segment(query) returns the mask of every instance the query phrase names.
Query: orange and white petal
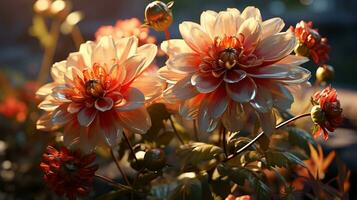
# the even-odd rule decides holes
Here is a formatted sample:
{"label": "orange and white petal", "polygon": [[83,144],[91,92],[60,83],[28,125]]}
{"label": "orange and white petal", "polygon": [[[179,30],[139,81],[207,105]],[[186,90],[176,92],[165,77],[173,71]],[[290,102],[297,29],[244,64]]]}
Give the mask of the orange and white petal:
{"label": "orange and white petal", "polygon": [[158,77],[164,80],[169,83],[175,83],[180,80],[187,76],[187,73],[181,73],[170,70],[167,66],[163,66],[165,67],[162,67],[157,71]]}
{"label": "orange and white petal", "polygon": [[122,38],[116,41],[116,58],[117,58],[119,62],[118,62],[119,64],[123,62],[136,53],[138,44],[138,38],[133,36],[132,37]]}
{"label": "orange and white petal", "polygon": [[59,83],[64,83],[64,76],[67,70],[67,61],[60,61],[62,62],[58,62],[54,63],[51,69],[51,76],[54,81],[54,82]]}
{"label": "orange and white petal", "polygon": [[264,39],[270,36],[278,33],[284,28],[285,24],[283,20],[280,18],[277,17],[273,18],[263,21],[262,26],[262,39]]}
{"label": "orange and white petal", "polygon": [[197,88],[191,84],[191,76],[189,75],[177,82],[174,86],[169,88],[165,91],[166,93],[171,92],[179,99],[183,100],[191,98],[197,95],[198,93],[199,92],[195,89]]}
{"label": "orange and white petal", "polygon": [[85,63],[84,58],[82,54],[83,53],[77,52],[73,52],[75,53],[70,53],[66,61],[67,61],[66,64],[67,68],[70,67],[74,67],[80,69],[78,70],[82,70],[88,66]]}
{"label": "orange and white petal", "polygon": [[223,81],[223,79],[218,77],[219,78],[214,77],[211,73],[204,73],[198,72],[194,74],[191,79],[191,84],[196,87],[197,91],[201,92],[202,93],[209,93],[214,91],[220,86]]}
{"label": "orange and white petal", "polygon": [[118,114],[116,111],[113,110],[108,112],[99,114],[100,133],[103,137],[105,140],[106,144],[112,147],[116,146],[120,141],[123,135],[123,128],[119,121]]}
{"label": "orange and white petal", "polygon": [[80,47],[79,51],[82,55],[84,60],[84,62],[87,67],[91,67],[94,63],[92,63],[92,57],[93,51],[96,45],[96,43],[92,41],[87,41],[87,42],[80,45]]}
{"label": "orange and white petal", "polygon": [[208,115],[211,117],[216,119],[220,117],[224,113],[227,108],[229,101],[224,87],[223,86],[219,88],[214,92],[210,93],[204,101],[208,101],[206,103]]}
{"label": "orange and white petal", "polygon": [[200,24],[205,32],[213,39],[214,39],[214,27],[217,17],[218,13],[210,10],[207,10],[202,13],[200,17]]}
{"label": "orange and white petal", "polygon": [[207,99],[203,99],[203,100],[200,106],[197,119],[198,121],[198,127],[199,131],[204,133],[209,132],[211,132],[216,128],[219,121],[219,119],[216,119],[212,117],[208,111],[207,106]]}
{"label": "orange and white petal", "polygon": [[102,112],[104,112],[112,109],[112,108],[114,104],[113,100],[111,99],[113,98],[106,97],[102,97],[104,98],[99,98],[95,101],[94,105],[96,109]]}
{"label": "orange and white petal", "polygon": [[200,94],[192,98],[186,100],[180,103],[179,110],[179,114],[183,117],[188,120],[196,119],[197,117],[199,108],[201,103],[203,99],[206,95],[202,94]]}
{"label": "orange and white petal", "polygon": [[111,67],[116,63],[116,47],[114,41],[111,36],[103,36],[93,50],[92,57],[92,64],[97,63],[105,67],[107,71],[110,71]]}
{"label": "orange and white petal", "polygon": [[282,59],[275,63],[278,64],[285,64],[294,66],[298,66],[303,64],[309,61],[309,59],[307,57],[294,55],[290,55],[286,56],[286,57]]}
{"label": "orange and white petal", "polygon": [[139,76],[131,85],[131,87],[137,88],[139,90],[144,94],[145,98],[145,102],[148,103],[155,99],[161,95],[163,90],[163,82],[154,74],[150,74],[143,76]]}
{"label": "orange and white petal", "polygon": [[36,96],[38,96],[40,98],[44,98],[52,93],[52,89],[58,86],[58,83],[54,82],[50,82],[52,83],[48,83],[40,87],[36,92]]}
{"label": "orange and white petal", "polygon": [[213,42],[209,35],[203,31],[202,27],[199,24],[191,22],[184,22],[179,25],[179,29],[182,36],[185,41],[190,48],[197,52],[199,52],[205,54],[210,46]]}
{"label": "orange and white petal", "polygon": [[257,87],[254,81],[254,80],[249,77],[247,77],[242,80],[236,83],[226,83],[226,87],[227,93],[230,97],[233,100],[237,102],[243,103],[244,102],[248,102],[253,99],[254,99],[257,93]]}
{"label": "orange and white petal", "polygon": [[227,83],[235,83],[240,81],[245,78],[247,74],[246,73],[245,71],[241,70],[231,70],[227,71],[224,75],[223,80]]}
{"label": "orange and white petal", "polygon": [[78,111],[77,118],[78,122],[81,126],[88,127],[94,120],[97,115],[98,111],[93,107],[84,107],[79,113]]}
{"label": "orange and white petal", "polygon": [[153,61],[157,54],[157,46],[153,44],[146,44],[137,48],[137,49],[136,55],[141,55],[146,58],[144,66],[139,70],[138,69],[137,75],[141,74],[142,72],[148,68]]}
{"label": "orange and white petal", "polygon": [[162,51],[164,51],[167,55],[172,56],[183,53],[194,53],[194,52],[187,44],[183,39],[172,39],[170,40],[164,41],[162,42],[160,47]]}
{"label": "orange and white petal", "polygon": [[173,58],[168,59],[168,60],[166,63],[167,68],[175,72],[180,73],[192,73],[197,71],[198,70],[198,66],[201,62],[201,60],[198,54],[194,53],[184,53],[171,57]]}
{"label": "orange and white petal", "polygon": [[241,17],[246,20],[250,18],[252,18],[256,20],[261,22],[262,20],[261,14],[259,9],[256,8],[252,6],[250,6],[246,7],[243,11],[242,10]]}
{"label": "orange and white petal", "polygon": [[256,94],[253,100],[250,101],[251,106],[257,110],[259,112],[263,113],[267,112],[271,110],[273,105],[273,100],[271,92],[266,88],[260,85],[258,85]]}
{"label": "orange and white petal", "polygon": [[296,45],[296,41],[295,37],[292,33],[288,32],[282,32],[268,37],[262,40],[258,45],[255,50],[255,54],[259,57],[264,59],[264,61],[276,61],[281,59],[285,57],[291,53],[295,47]]}
{"label": "orange and white petal", "polygon": [[126,60],[122,65],[124,66],[126,72],[126,76],[123,82],[123,85],[127,84],[134,80],[138,72],[143,68],[144,68],[146,62],[146,58],[144,56],[140,55],[134,55]]}
{"label": "orange and white petal", "polygon": [[232,36],[236,35],[237,31],[236,20],[235,16],[230,12],[226,11],[222,11],[218,13],[214,26],[213,31],[213,36],[215,37]]}
{"label": "orange and white petal", "polygon": [[253,51],[256,46],[260,40],[261,36],[262,28],[260,22],[253,18],[250,18],[246,20],[241,24],[238,33],[244,36],[244,41],[243,45],[244,49],[245,52],[249,52]]}
{"label": "orange and white petal", "polygon": [[130,110],[125,112],[118,112],[119,120],[122,125],[123,126],[127,129],[133,131],[131,132],[142,134],[146,133],[151,126],[151,120],[149,115],[145,107],[140,107],[134,110]]}
{"label": "orange and white petal", "polygon": [[119,102],[115,105],[115,109],[120,112],[132,110],[136,109],[144,105],[145,101],[145,97],[143,93],[138,89],[133,87],[129,87],[125,93],[123,93],[123,100],[121,101],[125,101],[125,103]]}
{"label": "orange and white petal", "polygon": [[247,119],[247,116],[241,104],[231,101],[227,108],[225,112],[222,116],[222,122],[226,129],[232,131],[238,131],[242,130]]}

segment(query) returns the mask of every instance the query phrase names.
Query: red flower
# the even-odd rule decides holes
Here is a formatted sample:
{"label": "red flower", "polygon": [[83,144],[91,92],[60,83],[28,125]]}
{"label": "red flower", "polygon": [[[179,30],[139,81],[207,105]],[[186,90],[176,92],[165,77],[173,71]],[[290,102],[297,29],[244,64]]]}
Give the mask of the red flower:
{"label": "red flower", "polygon": [[315,136],[316,137],[320,136],[323,132],[324,138],[326,141],[328,138],[328,131],[332,132],[338,127],[342,124],[343,120],[342,113],[342,108],[340,107],[340,103],[337,97],[337,93],[335,89],[330,86],[319,92],[315,93],[312,98],[312,102],[314,106],[311,112],[311,115],[314,122],[316,124],[314,132]]}
{"label": "red flower", "polygon": [[26,118],[28,111],[27,105],[23,102],[17,99],[16,97],[12,96],[6,96],[4,100],[0,103],[0,115],[2,115],[8,118],[16,119],[19,122],[23,122],[27,119]]}
{"label": "red flower", "polygon": [[52,190],[53,190],[60,196],[65,196],[71,200],[75,200],[77,196],[81,196],[86,195],[89,191],[95,172],[98,168],[98,165],[94,165],[93,163],[96,157],[94,153],[83,155],[79,150],[75,151],[71,151],[65,147],[62,147],[58,150],[51,146],[47,146],[46,152],[43,155],[43,159],[40,166],[45,175],[44,176],[44,180]]}
{"label": "red flower", "polygon": [[302,56],[308,56],[317,64],[322,64],[326,62],[329,58],[330,46],[329,46],[327,38],[323,37],[323,39],[319,34],[317,29],[313,29],[313,24],[311,21],[309,22],[300,21],[296,26],[297,27],[290,27],[290,31],[294,32],[300,44],[299,45],[296,52],[298,54],[306,54]]}

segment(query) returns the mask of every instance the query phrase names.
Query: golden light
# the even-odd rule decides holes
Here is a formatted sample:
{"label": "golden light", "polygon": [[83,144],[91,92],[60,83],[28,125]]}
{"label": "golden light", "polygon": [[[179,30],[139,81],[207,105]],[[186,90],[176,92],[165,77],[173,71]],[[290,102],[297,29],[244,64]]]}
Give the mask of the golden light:
{"label": "golden light", "polygon": [[33,8],[36,13],[42,13],[48,10],[51,5],[51,1],[49,0],[38,0],[34,3]]}
{"label": "golden light", "polygon": [[56,14],[62,11],[66,8],[66,2],[63,0],[58,0],[54,1],[51,5],[50,10],[52,14]]}

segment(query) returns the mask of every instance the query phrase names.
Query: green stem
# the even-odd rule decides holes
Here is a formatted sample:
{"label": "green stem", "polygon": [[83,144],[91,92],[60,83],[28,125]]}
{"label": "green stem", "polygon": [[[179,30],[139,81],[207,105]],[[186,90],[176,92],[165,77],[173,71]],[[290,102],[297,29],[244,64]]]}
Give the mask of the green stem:
{"label": "green stem", "polygon": [[184,145],[185,144],[183,140],[179,134],[177,130],[171,117],[170,115],[169,120],[170,122],[174,132],[176,136],[182,145]]}
{"label": "green stem", "polygon": [[116,157],[112,148],[111,147],[110,151],[112,158],[114,161],[117,167],[123,178],[128,185],[130,185],[130,183],[126,175],[122,169],[119,164],[119,162]]}
{"label": "green stem", "polygon": [[[229,155],[226,159],[223,160],[223,162],[226,162],[232,159],[244,151],[257,141],[258,139],[264,135],[264,131],[263,131],[260,133],[252,140],[240,149],[233,154]],[[310,113],[306,113],[294,117],[281,123],[277,125],[275,129],[278,129],[298,119],[305,117],[310,116]]]}

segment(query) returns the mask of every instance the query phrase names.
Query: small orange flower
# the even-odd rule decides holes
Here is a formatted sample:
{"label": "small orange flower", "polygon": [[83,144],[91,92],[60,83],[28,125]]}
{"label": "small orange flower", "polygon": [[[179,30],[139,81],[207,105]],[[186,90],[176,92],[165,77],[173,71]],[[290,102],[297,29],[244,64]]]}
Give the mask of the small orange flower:
{"label": "small orange flower", "polygon": [[315,93],[312,98],[312,102],[314,106],[311,112],[312,119],[316,125],[314,132],[315,137],[319,137],[322,133],[324,135],[324,139],[327,140],[328,138],[328,131],[332,132],[338,127],[342,124],[343,120],[342,113],[342,108],[340,107],[340,103],[337,97],[337,93],[335,89],[330,86],[319,92]]}
{"label": "small orange flower", "polygon": [[145,27],[143,27],[141,22],[136,18],[130,18],[132,19],[120,20],[117,21],[115,26],[103,26],[98,29],[95,34],[96,38],[97,42],[98,41],[104,36],[112,36],[114,40],[116,40],[125,37],[133,36],[137,36],[139,40],[139,45],[148,44],[152,44],[156,42],[156,38],[153,36],[149,35],[149,28]]}
{"label": "small orange flower", "polygon": [[43,155],[43,159],[40,165],[41,168],[44,173],[44,180],[52,190],[53,190],[60,196],[66,196],[70,200],[75,200],[77,196],[83,196],[87,194],[90,190],[93,179],[95,172],[99,166],[92,163],[95,161],[96,155],[93,153],[87,155],[83,155],[79,150],[75,151],[71,151],[63,146],[58,150],[51,146],[47,146],[46,152]]}
{"label": "small orange flower", "polygon": [[27,114],[28,110],[27,105],[23,102],[19,100],[15,97],[11,96],[6,96],[4,100],[1,102],[0,107],[0,114],[8,118],[16,119],[18,122],[22,122],[25,121]]}
{"label": "small orange flower", "polygon": [[317,29],[313,29],[313,24],[311,21],[306,23],[307,22],[301,21],[295,26],[297,27],[290,27],[290,31],[293,32],[298,39],[299,41],[299,46],[295,49],[297,54],[302,54],[303,56],[307,56],[311,57],[316,64],[322,64],[326,62],[329,58],[330,46],[329,46],[327,38],[323,37],[320,36]]}

